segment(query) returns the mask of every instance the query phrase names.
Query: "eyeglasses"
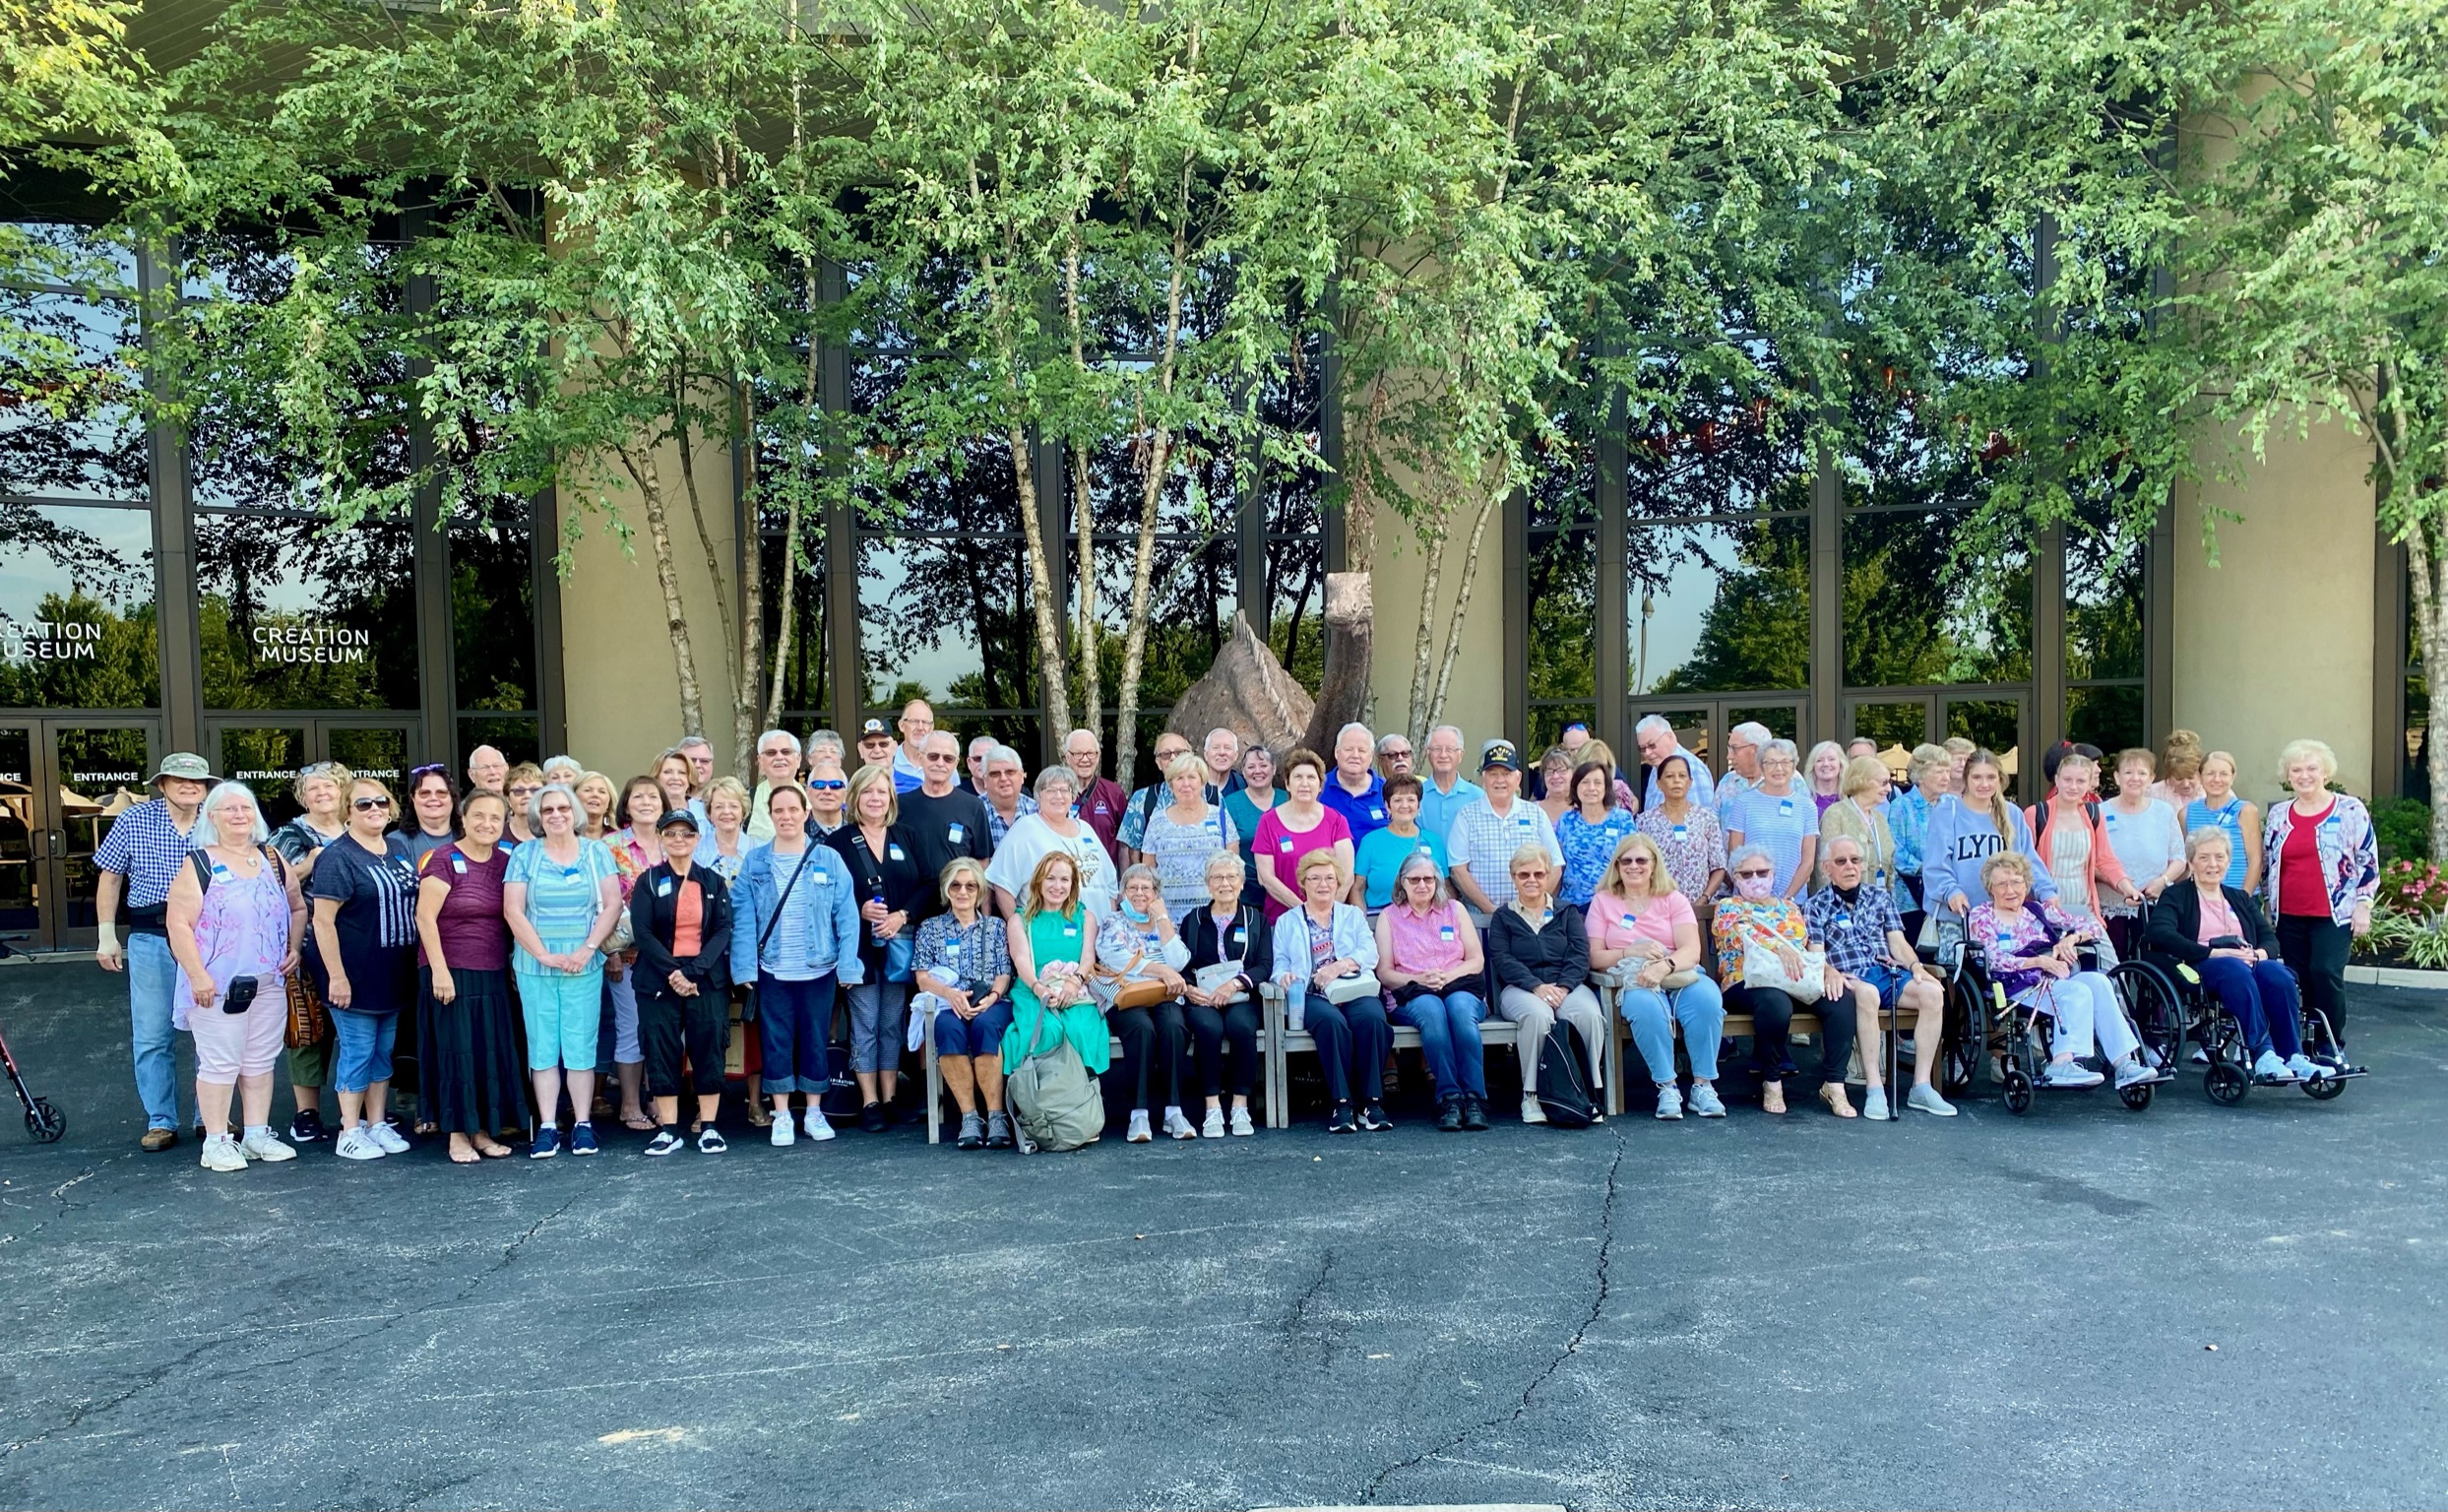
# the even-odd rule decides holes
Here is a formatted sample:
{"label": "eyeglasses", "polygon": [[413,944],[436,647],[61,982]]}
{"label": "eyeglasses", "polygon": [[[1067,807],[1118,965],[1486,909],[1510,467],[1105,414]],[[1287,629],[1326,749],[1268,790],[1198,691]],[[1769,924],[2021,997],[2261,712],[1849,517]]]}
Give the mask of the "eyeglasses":
{"label": "eyeglasses", "polygon": [[509,795],[515,797],[529,797],[540,789],[538,785],[531,784],[513,784],[507,789]]}
{"label": "eyeglasses", "polygon": [[957,756],[952,754],[936,753],[930,752],[924,754],[922,759],[929,763],[939,763],[950,764],[957,761]]}
{"label": "eyeglasses", "polygon": [[1774,877],[1774,869],[1746,869],[1733,873],[1737,878],[1748,879],[1769,879]]}
{"label": "eyeglasses", "polygon": [[1512,877],[1517,883],[1525,881],[1537,880],[1544,877],[1546,873],[1542,870],[1525,870],[1512,873]]}
{"label": "eyeglasses", "polygon": [[948,891],[955,892],[969,891],[973,892],[977,890],[977,883],[968,880],[956,880],[948,885]]}
{"label": "eyeglasses", "polygon": [[808,786],[811,789],[829,791],[844,789],[847,786],[847,781],[839,779],[830,780],[810,780]]}
{"label": "eyeglasses", "polygon": [[353,801],[352,806],[356,811],[364,812],[377,811],[387,811],[391,806],[391,800],[385,797],[360,797]]}
{"label": "eyeglasses", "polygon": [[1651,864],[1651,859],[1646,855],[1637,854],[1624,857],[1617,863],[1621,867],[1628,868],[1636,865],[1641,866],[1647,866]]}
{"label": "eyeglasses", "polygon": [[1850,856],[1846,857],[1829,857],[1826,863],[1831,868],[1842,866],[1857,867],[1862,864],[1859,857]]}

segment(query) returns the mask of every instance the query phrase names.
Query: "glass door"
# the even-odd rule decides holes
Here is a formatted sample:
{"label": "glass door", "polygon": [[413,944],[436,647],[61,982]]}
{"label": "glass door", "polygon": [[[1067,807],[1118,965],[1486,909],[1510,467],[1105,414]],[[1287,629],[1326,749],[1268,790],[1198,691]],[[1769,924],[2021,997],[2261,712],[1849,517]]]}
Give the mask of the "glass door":
{"label": "glass door", "polygon": [[1807,726],[1802,699],[1797,695],[1788,698],[1755,694],[1697,700],[1647,699],[1635,702],[1631,710],[1636,747],[1620,759],[1627,773],[1641,761],[1637,747],[1638,722],[1653,715],[1665,719],[1673,728],[1680,745],[1704,761],[1713,777],[1723,777],[1726,766],[1726,743],[1727,732],[1740,724],[1757,724],[1766,727],[1773,737],[1793,740],[1800,749]]}
{"label": "glass door", "polygon": [[258,724],[219,723],[207,733],[208,756],[220,776],[245,785],[254,793],[268,825],[277,828],[300,811],[291,793],[296,772],[309,762],[308,727],[302,723],[269,723]]}
{"label": "glass door", "polygon": [[409,725],[403,724],[371,724],[318,720],[314,733],[318,759],[339,761],[356,774],[380,779],[406,803],[400,789],[417,748]]}
{"label": "glass door", "polygon": [[32,724],[0,724],[0,935],[13,948],[34,948],[46,944],[43,911],[52,892],[47,875],[49,821],[38,803],[37,737]]}
{"label": "glass door", "polygon": [[154,795],[149,783],[154,758],[152,723],[46,722],[43,748],[51,763],[43,793],[53,804],[48,861],[54,878],[53,907],[46,909],[49,943],[55,948],[89,947],[95,939],[97,871],[93,858],[119,814]]}

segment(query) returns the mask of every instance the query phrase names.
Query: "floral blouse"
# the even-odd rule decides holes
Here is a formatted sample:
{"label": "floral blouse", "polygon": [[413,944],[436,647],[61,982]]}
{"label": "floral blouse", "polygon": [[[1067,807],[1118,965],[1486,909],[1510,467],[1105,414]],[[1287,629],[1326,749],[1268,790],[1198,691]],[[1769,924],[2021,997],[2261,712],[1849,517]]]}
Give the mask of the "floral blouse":
{"label": "floral blouse", "polygon": [[2047,954],[2063,937],[2084,927],[2054,903],[2028,899],[2017,913],[2002,917],[1991,904],[1981,903],[1970,912],[1967,934],[1981,953],[1991,976],[2004,986],[2011,1000],[2020,1003],[2033,1002],[2050,977],[2036,965],[2015,965],[2017,961]]}
{"label": "floral blouse", "polygon": [[1808,935],[1801,907],[1787,899],[1749,900],[1733,897],[1719,902],[1711,928],[1719,959],[1720,980],[1727,989],[1742,983],[1745,949],[1751,942],[1788,943],[1798,953],[1808,948]]}
{"label": "floral blouse", "polygon": [[1667,871],[1684,897],[1695,904],[1707,901],[1706,886],[1711,873],[1724,870],[1726,859],[1723,831],[1716,811],[1694,803],[1680,821],[1668,818],[1660,804],[1640,813],[1635,824],[1639,832],[1649,836],[1664,855]]}

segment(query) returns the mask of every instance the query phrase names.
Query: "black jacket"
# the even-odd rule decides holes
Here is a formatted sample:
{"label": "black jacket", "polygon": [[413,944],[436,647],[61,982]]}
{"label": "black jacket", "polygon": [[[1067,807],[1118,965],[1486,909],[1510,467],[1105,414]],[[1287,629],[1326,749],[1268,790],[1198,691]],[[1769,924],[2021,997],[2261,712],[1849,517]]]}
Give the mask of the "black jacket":
{"label": "black jacket", "polygon": [[[872,898],[881,897],[888,911],[908,914],[904,929],[914,945],[915,930],[926,914],[928,905],[940,899],[935,879],[926,872],[916,840],[898,823],[887,829],[885,850],[881,856],[869,849],[857,824],[848,822],[824,839],[824,843],[843,858],[853,880],[855,903],[862,906]],[[860,957],[870,982],[880,981],[886,954],[885,944],[875,938],[872,927],[862,919],[858,930]]]}
{"label": "black jacket", "polygon": [[1254,993],[1271,972],[1274,959],[1271,929],[1261,909],[1245,902],[1238,905],[1236,921],[1224,932],[1237,935],[1234,949],[1224,949],[1209,905],[1196,906],[1181,925],[1181,935],[1189,954],[1185,975],[1195,979],[1197,970],[1238,957],[1245,967],[1239,977],[1245,991]]}
{"label": "black jacket", "polygon": [[1534,931],[1515,907],[1507,904],[1491,914],[1486,944],[1491,970],[1500,987],[1516,987],[1527,991],[1545,984],[1569,989],[1582,985],[1591,972],[1587,935],[1582,910],[1551,902],[1549,919],[1544,928]]}
{"label": "black jacket", "polygon": [[[2145,944],[2148,951],[2195,966],[2210,958],[2211,950],[2199,942],[2201,908],[2198,884],[2190,876],[2166,888],[2152,910]],[[2276,958],[2280,955],[2279,941],[2252,895],[2236,888],[2222,885],[2220,891],[2235,915],[2247,942]]]}
{"label": "black jacket", "polygon": [[675,959],[672,950],[680,886],[668,861],[652,866],[635,881],[629,905],[640,984],[651,991],[668,992],[668,976],[675,969],[719,996],[727,985],[726,962],[732,931],[732,910],[725,882],[708,866],[692,865],[686,878],[702,889],[701,945],[696,955],[685,960]]}

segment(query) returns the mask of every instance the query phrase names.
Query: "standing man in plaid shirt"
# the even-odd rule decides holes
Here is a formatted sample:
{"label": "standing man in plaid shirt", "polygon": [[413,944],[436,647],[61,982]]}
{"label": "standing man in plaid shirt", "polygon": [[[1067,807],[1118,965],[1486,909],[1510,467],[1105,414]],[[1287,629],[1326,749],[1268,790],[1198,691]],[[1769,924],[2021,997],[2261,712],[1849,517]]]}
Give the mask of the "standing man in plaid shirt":
{"label": "standing man in plaid shirt", "polygon": [[[97,962],[108,972],[125,971],[129,979],[134,1071],[149,1126],[139,1145],[146,1153],[160,1153],[175,1145],[180,1122],[173,1024],[174,995],[185,985],[167,945],[165,915],[166,895],[190,849],[189,836],[214,776],[201,756],[182,752],[165,756],[153,778],[157,796],[129,808],[116,820],[96,851]],[[123,953],[114,919],[123,891],[128,905],[128,940]]]}

